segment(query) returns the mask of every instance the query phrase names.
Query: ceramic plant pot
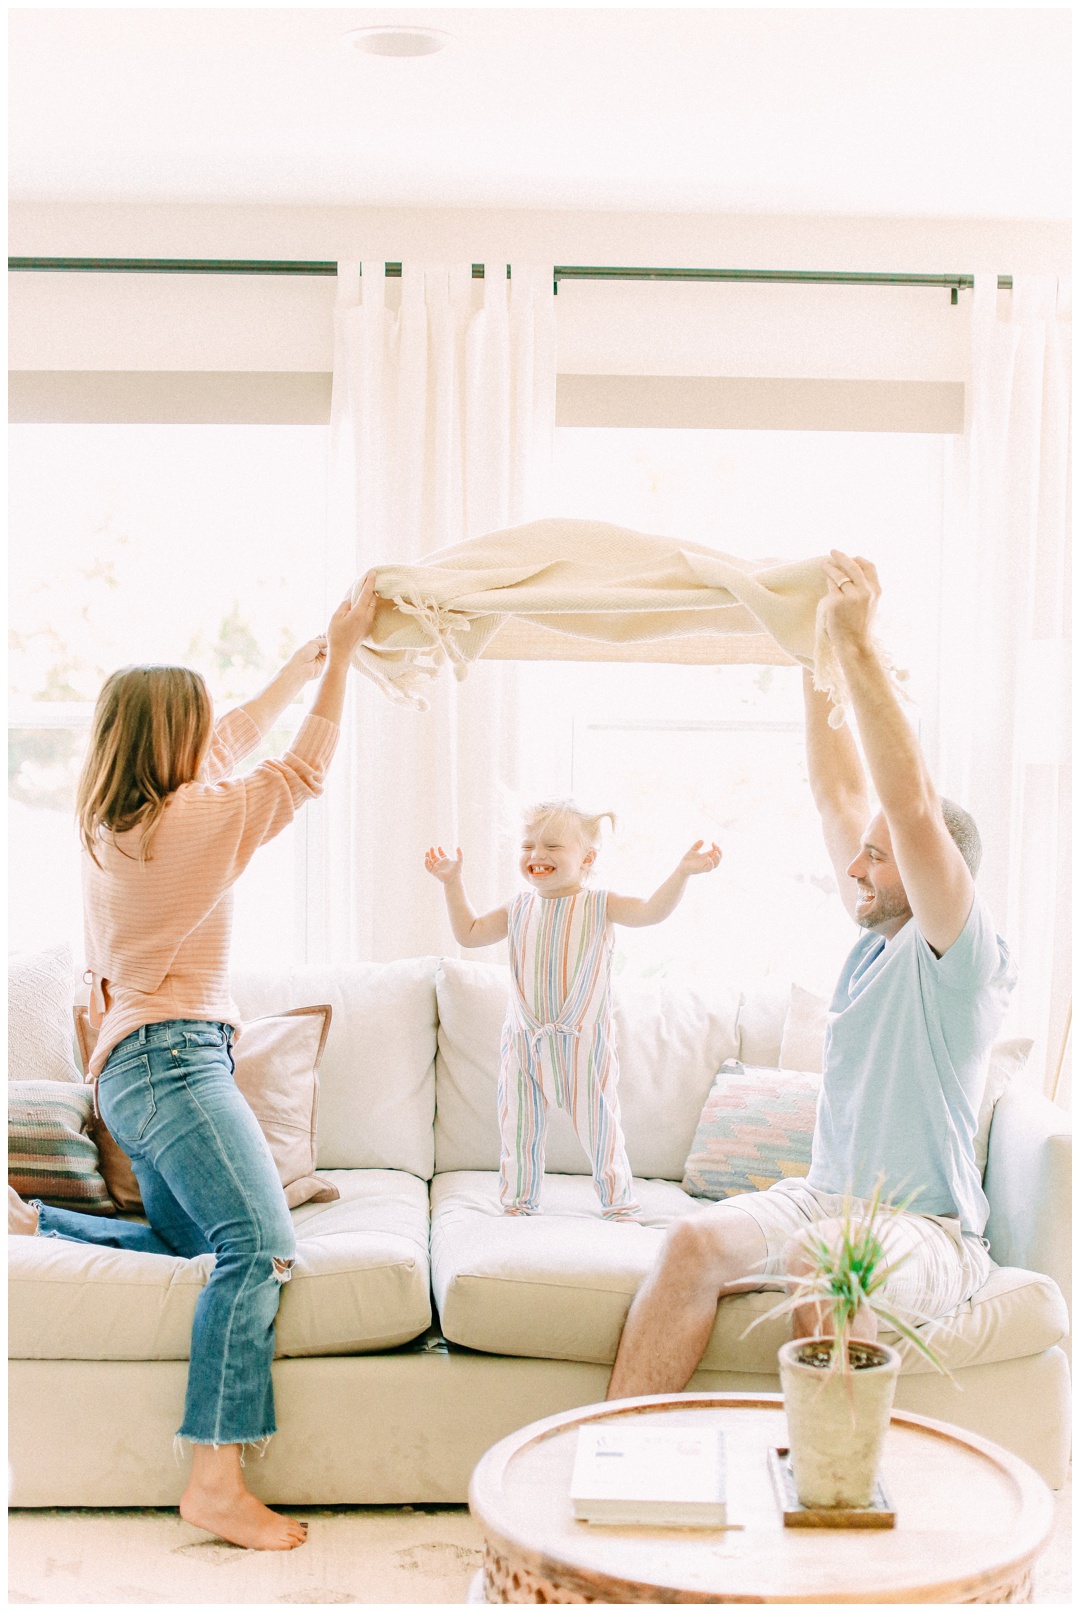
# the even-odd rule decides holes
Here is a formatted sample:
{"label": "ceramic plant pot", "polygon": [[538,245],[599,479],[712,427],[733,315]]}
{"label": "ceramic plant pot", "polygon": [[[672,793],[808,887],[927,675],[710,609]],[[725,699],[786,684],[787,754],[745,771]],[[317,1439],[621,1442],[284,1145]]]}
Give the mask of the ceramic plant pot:
{"label": "ceramic plant pot", "polygon": [[872,1502],[900,1364],[899,1353],[885,1344],[848,1343],[850,1372],[826,1370],[830,1344],[821,1340],[801,1339],[783,1345],[779,1351],[780,1376],[788,1424],[792,1471],[800,1504],[809,1507],[867,1507]]}

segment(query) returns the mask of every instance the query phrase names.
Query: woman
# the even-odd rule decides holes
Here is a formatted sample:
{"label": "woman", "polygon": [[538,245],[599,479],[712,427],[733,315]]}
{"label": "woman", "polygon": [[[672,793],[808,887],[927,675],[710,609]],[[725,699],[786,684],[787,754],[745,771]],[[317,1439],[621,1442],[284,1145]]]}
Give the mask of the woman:
{"label": "woman", "polygon": [[[92,1022],[101,1027],[91,1063],[102,1118],[132,1159],[149,1225],[108,1220],[21,1201],[9,1188],[9,1230],[188,1258],[213,1251],[216,1263],[195,1307],[184,1418],[178,1435],[193,1444],[192,1468],[179,1510],[185,1519],[242,1547],[288,1550],[304,1542],[304,1526],[267,1509],[245,1486],[241,1457],[244,1444],[261,1444],[276,1431],[271,1378],[275,1315],[296,1252],[291,1221],[272,1155],[251,1111],[235,1086],[230,1048],[240,1021],[227,986],[233,884],[259,846],[286,828],[303,802],[319,794],[336,744],[351,653],[370,631],[375,609],[374,582],[369,576],[354,607],[345,599],[321,638],[304,645],[262,693],[216,722],[203,678],[183,667],[130,667],[110,676],[99,697],[78,793],[78,818],[84,849],[84,905]],[[311,710],[284,757],[263,762],[242,779],[229,776],[310,678],[323,676]]]}

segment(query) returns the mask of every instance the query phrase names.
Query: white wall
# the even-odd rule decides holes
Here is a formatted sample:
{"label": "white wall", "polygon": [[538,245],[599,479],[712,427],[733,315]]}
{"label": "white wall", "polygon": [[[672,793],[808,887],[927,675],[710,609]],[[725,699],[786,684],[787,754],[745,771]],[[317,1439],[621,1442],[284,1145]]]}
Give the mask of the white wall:
{"label": "white wall", "polygon": [[963,219],[886,219],[584,211],[532,211],[188,205],[106,205],[20,202],[10,208],[9,253],[31,255],[355,258],[367,255],[392,260],[410,257],[481,260],[490,253],[566,263],[610,262],[757,268],[858,269],[885,272],[1068,272],[1070,226],[1018,220],[1010,222]]}
{"label": "white wall", "polygon": [[[825,286],[562,282],[556,302],[561,374],[658,375],[960,381],[967,371],[967,320],[943,290]],[[19,273],[9,276],[9,367],[16,370],[330,371],[335,279],[215,275]]]}

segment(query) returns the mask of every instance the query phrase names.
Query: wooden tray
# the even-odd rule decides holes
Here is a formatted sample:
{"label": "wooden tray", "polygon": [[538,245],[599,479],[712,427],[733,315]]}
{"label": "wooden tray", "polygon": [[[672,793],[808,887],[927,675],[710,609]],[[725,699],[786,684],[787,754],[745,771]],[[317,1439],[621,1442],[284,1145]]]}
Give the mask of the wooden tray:
{"label": "wooden tray", "polygon": [[844,1529],[894,1528],[896,1519],[895,1512],[882,1484],[878,1480],[873,1505],[863,1508],[827,1507],[804,1507],[798,1500],[788,1447],[769,1447],[768,1454],[769,1466],[785,1527]]}

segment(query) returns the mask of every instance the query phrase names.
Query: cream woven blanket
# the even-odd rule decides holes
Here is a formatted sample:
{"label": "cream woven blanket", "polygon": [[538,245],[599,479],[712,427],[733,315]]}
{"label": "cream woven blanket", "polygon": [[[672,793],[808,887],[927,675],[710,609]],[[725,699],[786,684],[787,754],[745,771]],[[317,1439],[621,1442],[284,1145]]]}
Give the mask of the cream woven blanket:
{"label": "cream woven blanket", "polygon": [[[842,708],[845,694],[841,672],[819,618],[826,582],[819,557],[787,565],[741,560],[705,547],[598,522],[566,518],[542,520],[500,531],[434,553],[417,566],[376,566],[377,611],[371,641],[356,652],[356,664],[395,700],[425,709],[424,690],[447,660],[461,678],[477,658],[734,660],[797,663],[814,669],[815,681]],[[732,654],[701,653],[701,645],[719,634],[732,640]]]}

